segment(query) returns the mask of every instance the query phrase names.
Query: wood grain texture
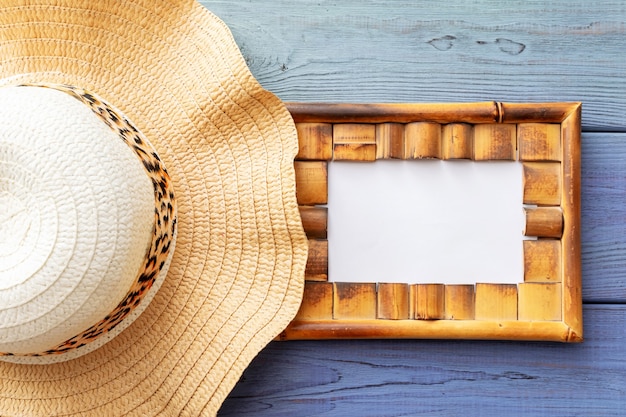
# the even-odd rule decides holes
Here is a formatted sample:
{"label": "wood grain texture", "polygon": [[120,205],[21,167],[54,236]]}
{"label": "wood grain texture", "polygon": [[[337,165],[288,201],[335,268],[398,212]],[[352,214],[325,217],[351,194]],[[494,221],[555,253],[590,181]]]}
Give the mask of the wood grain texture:
{"label": "wood grain texture", "polygon": [[561,132],[563,153],[562,172],[562,193],[561,204],[564,214],[564,226],[563,235],[561,239],[563,252],[562,261],[563,269],[562,319],[570,327],[573,338],[583,337],[582,311],[582,277],[580,220],[581,216],[580,208],[581,194],[581,148],[580,143],[581,109],[579,105],[561,124]]}
{"label": "wood grain texture", "polygon": [[473,155],[473,159],[478,161],[491,160],[516,160],[516,126],[508,124],[482,124],[474,126]]}
{"label": "wood grain texture", "polygon": [[560,321],[562,318],[562,287],[561,283],[544,283],[527,282],[518,284],[518,292],[519,296],[518,305],[518,320],[541,321]]}
{"label": "wood grain texture", "polygon": [[393,320],[404,319],[409,319],[409,286],[405,283],[379,283],[377,293],[377,318],[382,319],[389,319]]}
{"label": "wood grain texture", "polygon": [[536,123],[521,123],[517,125],[517,137],[518,143],[519,159],[523,161],[561,161],[561,143],[560,124]]}
{"label": "wood grain texture", "polygon": [[332,319],[333,309],[333,283],[329,282],[307,281],[304,288],[303,299],[304,301],[295,318],[308,320],[317,319]]}
{"label": "wood grain texture", "polygon": [[294,165],[295,169],[296,186],[297,192],[296,191],[297,200],[299,205],[319,205],[326,204],[328,200],[328,174],[326,161],[295,161]]}
{"label": "wood grain texture", "polygon": [[442,159],[471,159],[473,152],[473,126],[465,123],[451,123],[443,126],[442,137]]}
{"label": "wood grain texture", "polygon": [[412,307],[414,311],[412,315],[415,319],[428,320],[435,320],[444,319],[445,315],[445,285],[441,284],[415,284],[411,286],[414,293],[413,300],[414,304]]}
{"label": "wood grain texture", "polygon": [[358,319],[356,320],[372,319],[376,319],[376,283],[334,282],[333,299],[333,318],[343,320]]}
{"label": "wood grain texture", "polygon": [[539,239],[537,240],[527,240],[523,242],[524,260],[524,282],[561,282],[562,278],[562,248],[560,240],[546,239]]}
{"label": "wood grain texture", "polygon": [[[280,335],[279,340],[286,341],[302,340],[365,339],[375,340],[387,338],[392,339],[429,339],[468,340],[505,340],[528,341],[577,342],[582,340],[562,321],[517,321],[515,312],[515,317],[510,319],[506,318],[498,320],[490,319],[486,321],[477,320],[426,320],[422,319],[396,320],[383,320],[363,318],[357,318],[341,320],[329,320],[293,321]],[[511,305],[517,307],[517,299]]]}
{"label": "wood grain texture", "polygon": [[403,159],[418,159],[441,158],[441,125],[437,123],[425,122],[418,122],[405,125],[404,150]]}
{"label": "wood grain texture", "polygon": [[381,123],[376,125],[376,158],[379,159],[391,159],[389,158],[401,159],[404,152],[404,124],[398,123]]}
{"label": "wood grain texture", "polygon": [[475,320],[499,320],[503,321],[512,320],[517,320],[518,302],[517,284],[495,284],[477,283],[475,287]]}
{"label": "wood grain texture", "polygon": [[549,205],[557,206],[561,203],[562,185],[561,165],[557,162],[525,162],[523,165],[524,190],[523,201],[526,204]]}
{"label": "wood grain texture", "polygon": [[626,303],[626,220],[626,164],[626,134],[599,133],[597,134],[583,134],[582,145],[581,181],[582,179],[581,223],[582,245],[583,300],[589,302]]}
{"label": "wood grain texture", "polygon": [[296,123],[307,122],[359,123],[408,123],[416,121],[427,121],[439,123],[461,122],[470,123],[497,123],[500,118],[499,104],[493,101],[477,103],[437,103],[429,104],[412,102],[408,103],[339,103],[317,102],[313,103],[305,102],[287,102],[286,105]]}
{"label": "wood grain texture", "polygon": [[586,339],[583,343],[565,345],[552,343],[512,342],[384,340],[374,341],[274,342],[255,359],[220,411],[219,416],[257,417],[290,416],[364,416],[377,417],[426,415],[447,417],[456,415],[498,417],[503,415],[530,416],[551,416],[568,417],[574,415],[597,416],[622,416],[626,405],[624,342],[626,335],[626,307],[617,305],[592,305],[585,308]]}
{"label": "wood grain texture", "polygon": [[262,85],[286,101],[377,102],[582,101],[582,257],[585,342],[571,345],[521,342],[403,341],[343,341],[271,343],[254,361],[220,411],[220,416],[411,416],[423,413],[430,416],[471,415],[494,417],[511,413],[522,416],[621,416],[626,408],[626,306],[626,133],[626,80],[623,52],[626,48],[626,4],[620,0],[585,1],[581,0],[529,1],[472,0],[463,2],[409,2],[369,1],[206,0],[202,3],[228,23],[250,69]]}
{"label": "wood grain texture", "polygon": [[305,279],[313,281],[328,281],[328,241],[326,240],[308,239],[309,249],[306,267],[305,270]]}
{"label": "wood grain texture", "polygon": [[474,285],[446,285],[445,290],[445,319],[450,320],[474,320],[475,303],[474,296],[475,290]]}
{"label": "wood grain texture", "polygon": [[372,124],[333,124],[333,156],[334,160],[365,161],[374,161],[376,158],[376,125]]}
{"label": "wood grain texture", "polygon": [[466,2],[389,2],[385,0],[355,1],[305,1],[269,0],[253,2],[244,1],[206,0],[205,4],[229,25],[254,75],[269,89],[288,101],[396,102],[446,102],[491,100],[505,98],[509,101],[584,101],[583,121],[586,129],[623,129],[626,125],[623,115],[626,109],[626,67],[620,57],[626,43],[625,29],[626,11],[622,1],[606,0],[590,3],[581,0],[552,2],[481,0]]}
{"label": "wood grain texture", "polygon": [[332,159],[332,132],[333,134],[332,124],[328,123],[300,123],[296,124],[299,146],[299,150],[295,160],[319,160],[328,161]]}

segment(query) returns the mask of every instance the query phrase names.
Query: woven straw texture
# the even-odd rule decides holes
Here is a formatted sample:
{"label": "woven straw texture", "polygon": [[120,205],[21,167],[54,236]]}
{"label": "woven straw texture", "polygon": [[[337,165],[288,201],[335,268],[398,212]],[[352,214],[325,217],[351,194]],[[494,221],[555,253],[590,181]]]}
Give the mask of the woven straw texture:
{"label": "woven straw texture", "polygon": [[76,359],[51,365],[25,365],[0,362],[0,415],[51,415],[144,416],[213,415],[254,356],[292,320],[300,305],[307,248],[295,197],[293,159],[297,151],[296,131],[288,112],[276,97],[261,88],[251,75],[227,27],[193,0],[126,0],[19,1],[3,0],[0,12],[0,84],[43,83],[72,84],[98,94],[124,112],[153,144],[173,180],[178,206],[178,230],[176,248],[167,277],[147,310],[127,329],[100,349]]}

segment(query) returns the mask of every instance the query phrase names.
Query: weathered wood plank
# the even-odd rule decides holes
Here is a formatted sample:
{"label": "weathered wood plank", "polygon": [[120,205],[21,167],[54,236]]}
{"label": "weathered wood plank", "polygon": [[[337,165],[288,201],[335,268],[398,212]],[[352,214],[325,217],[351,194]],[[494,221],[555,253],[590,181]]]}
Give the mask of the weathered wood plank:
{"label": "weathered wood plank", "polygon": [[626,134],[583,134],[582,143],[582,187],[581,217],[583,297],[585,301],[604,302],[626,302],[626,165]]}
{"label": "weathered wood plank", "polygon": [[622,129],[626,127],[626,72],[622,54],[626,46],[626,9],[622,1],[603,0],[594,2],[557,0],[553,2],[481,0],[466,2],[406,2],[390,4],[385,0],[335,2],[330,0],[298,2],[283,0],[248,1],[204,0],[205,4],[229,25],[253,73],[265,87],[287,101],[388,102],[442,102],[499,100],[518,101],[583,101],[583,127],[596,130]]}
{"label": "weathered wood plank", "polygon": [[404,416],[425,414],[431,416],[469,415],[486,416],[500,416],[508,412],[520,416],[551,416],[620,416],[626,408],[626,361],[624,353],[624,340],[626,336],[626,306],[592,305],[585,308],[585,343],[569,345],[542,343],[384,340],[374,341],[275,342],[263,351],[244,373],[243,377],[222,408],[219,416]]}

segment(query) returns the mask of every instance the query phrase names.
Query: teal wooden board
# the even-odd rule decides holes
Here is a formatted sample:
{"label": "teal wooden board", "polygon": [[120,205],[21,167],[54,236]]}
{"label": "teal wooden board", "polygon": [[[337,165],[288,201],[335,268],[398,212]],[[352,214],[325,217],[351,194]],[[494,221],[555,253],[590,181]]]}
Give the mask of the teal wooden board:
{"label": "teal wooden board", "polygon": [[202,3],[227,22],[253,73],[264,86],[286,101],[370,102],[583,101],[582,174],[582,256],[585,341],[578,345],[535,343],[462,341],[320,341],[272,343],[254,361],[223,406],[220,416],[397,416],[430,415],[617,416],[626,413],[626,123],[626,1],[542,0],[474,0],[451,2],[363,0],[294,0],[207,0]]}

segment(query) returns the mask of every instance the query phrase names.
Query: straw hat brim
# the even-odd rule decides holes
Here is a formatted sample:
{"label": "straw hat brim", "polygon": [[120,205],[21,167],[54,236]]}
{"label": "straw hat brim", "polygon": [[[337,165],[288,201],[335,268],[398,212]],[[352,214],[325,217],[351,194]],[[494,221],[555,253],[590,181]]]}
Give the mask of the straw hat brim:
{"label": "straw hat brim", "polygon": [[297,149],[296,131],[289,113],[275,96],[261,88],[249,71],[226,25],[193,0],[55,0],[20,1],[4,0],[0,14],[0,79],[2,84],[51,83],[76,85],[99,95],[120,109],[146,135],[161,157],[174,183],[178,208],[178,225],[176,248],[167,277],[147,309],[130,327],[99,349],[77,359],[49,365],[28,365],[0,362],[0,415],[122,415],[126,416],[215,414],[251,359],[290,322],[300,305],[307,248],[295,197],[293,162]]}

